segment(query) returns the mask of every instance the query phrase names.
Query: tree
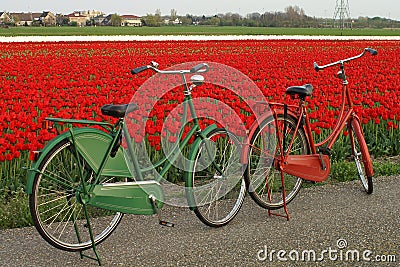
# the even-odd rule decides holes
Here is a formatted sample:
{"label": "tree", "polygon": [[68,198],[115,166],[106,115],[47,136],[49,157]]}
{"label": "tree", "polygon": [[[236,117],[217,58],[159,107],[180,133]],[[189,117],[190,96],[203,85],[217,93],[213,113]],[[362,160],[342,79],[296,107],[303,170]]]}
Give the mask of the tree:
{"label": "tree", "polygon": [[56,14],[56,25],[61,26],[65,26],[69,25],[69,18],[61,14]]}
{"label": "tree", "polygon": [[187,14],[186,16],[180,18],[180,19],[182,23],[182,25],[189,25],[193,24],[193,19],[191,15]]}
{"label": "tree", "polygon": [[175,9],[171,9],[170,13],[171,19],[171,20],[175,20],[177,17],[177,10]]}
{"label": "tree", "polygon": [[143,20],[145,26],[153,27],[157,27],[161,26],[161,16],[156,14],[156,15],[151,14],[147,14],[142,20]]}
{"label": "tree", "polygon": [[303,22],[305,15],[305,13],[303,9],[297,6],[289,6],[285,8],[285,12],[292,26],[298,26]]}
{"label": "tree", "polygon": [[13,24],[15,24],[15,25],[19,23],[20,21],[20,19],[18,15],[14,15],[13,18]]}
{"label": "tree", "polygon": [[119,17],[119,15],[115,13],[116,14],[112,14],[110,19],[112,26],[121,26],[122,19],[120,15]]}
{"label": "tree", "polygon": [[212,17],[210,20],[210,24],[213,25],[218,26],[221,22],[220,18],[216,16]]}

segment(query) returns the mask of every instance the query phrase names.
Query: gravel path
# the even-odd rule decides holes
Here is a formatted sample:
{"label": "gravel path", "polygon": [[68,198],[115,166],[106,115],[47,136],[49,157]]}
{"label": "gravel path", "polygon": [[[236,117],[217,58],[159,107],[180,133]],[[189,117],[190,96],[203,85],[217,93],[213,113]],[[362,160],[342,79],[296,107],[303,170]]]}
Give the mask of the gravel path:
{"label": "gravel path", "polygon": [[[329,266],[400,266],[400,206],[399,202],[400,190],[400,176],[396,177],[379,177],[374,180],[375,192],[371,195],[364,194],[359,181],[321,186],[301,190],[299,195],[289,206],[291,217],[290,221],[277,217],[268,217],[267,212],[254,204],[250,197],[247,197],[244,205],[235,220],[225,227],[216,229],[204,226],[190,210],[168,207],[163,210],[163,217],[175,223],[175,228],[164,228],[158,225],[155,217],[133,216],[127,215],[112,236],[98,247],[104,266]],[[60,251],[47,244],[39,235],[33,227],[0,231],[0,266],[95,266],[96,262],[86,259],[80,260],[79,254]],[[359,254],[359,262],[354,260]],[[295,260],[297,252],[299,260]]]}

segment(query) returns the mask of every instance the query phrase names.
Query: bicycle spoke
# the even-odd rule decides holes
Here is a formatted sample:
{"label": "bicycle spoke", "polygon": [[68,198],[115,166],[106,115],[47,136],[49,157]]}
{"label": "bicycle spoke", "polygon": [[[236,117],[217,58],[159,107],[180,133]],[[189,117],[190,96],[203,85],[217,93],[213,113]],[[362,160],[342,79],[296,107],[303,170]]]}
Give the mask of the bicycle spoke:
{"label": "bicycle spoke", "polygon": [[[248,167],[245,174],[245,178],[250,189],[249,193],[255,202],[264,208],[271,209],[277,209],[283,207],[282,182],[280,171],[275,168],[274,164],[277,164],[276,160],[280,161],[282,151],[291,155],[307,154],[309,150],[308,142],[303,128],[299,128],[295,137],[294,132],[297,126],[297,120],[289,116],[285,119],[283,115],[279,114],[276,121],[274,116],[267,117],[260,125],[250,138],[250,148],[248,157]],[[288,203],[292,200],[300,189],[302,182],[300,178],[285,174],[285,191],[287,192],[285,201]],[[282,144],[285,143],[285,147],[281,149]],[[287,150],[291,143],[290,151]],[[281,144],[277,143],[280,138]],[[285,132],[282,131],[286,128]]]}
{"label": "bicycle spoke", "polygon": [[69,217],[68,218],[65,222],[64,226],[60,233],[59,237],[60,239],[65,230],[67,226],[70,221],[70,220],[74,213],[76,206],[74,205]]}
{"label": "bicycle spoke", "polygon": [[[93,183],[95,178],[94,172],[83,158],[75,153],[75,149],[71,148],[72,144],[66,139],[62,140],[51,149],[40,164],[34,180],[33,192],[30,196],[30,209],[35,226],[46,241],[58,248],[68,251],[81,251],[92,247],[92,242],[85,224],[78,222],[82,219],[92,220],[99,217],[105,217],[93,228],[94,242],[97,244],[106,239],[116,227],[124,214],[90,207],[89,219],[83,213],[83,206],[77,199],[80,190],[82,190],[82,182],[86,184]],[[116,177],[100,177],[102,181],[112,182]]]}
{"label": "bicycle spoke", "polygon": [[[59,175],[56,174],[52,172],[47,172],[43,175],[45,175],[50,178],[53,183],[65,185],[65,186],[70,188],[71,189],[75,188],[74,187],[72,182],[71,181],[64,178]],[[50,174],[47,174],[48,173]]]}
{"label": "bicycle spoke", "polygon": [[51,228],[51,226],[56,220],[59,215],[64,212],[66,206],[67,208],[68,204],[69,203],[65,203],[58,213],[57,213],[50,217],[45,220],[42,221],[45,223],[46,223],[50,220],[52,220],[49,224],[49,228]]}
{"label": "bicycle spoke", "polygon": [[245,187],[241,174],[242,166],[240,160],[240,143],[234,135],[223,129],[216,129],[207,136],[215,145],[216,152],[212,164],[203,161],[207,158],[208,150],[207,152],[206,142],[202,142],[195,156],[192,175],[193,187],[193,193],[196,204],[195,212],[202,222],[210,226],[217,227],[224,225],[231,221],[240,209],[245,193]]}
{"label": "bicycle spoke", "polygon": [[[55,234],[56,232],[63,223],[65,219],[68,215],[71,210],[72,208],[73,210],[73,206],[69,205],[67,209],[65,209],[65,213],[63,217],[58,221],[58,224],[55,230],[54,231]],[[60,238],[62,234],[62,231],[59,237]],[[65,221],[66,223],[69,221]]]}
{"label": "bicycle spoke", "polygon": [[[43,215],[53,210],[57,209],[63,205],[65,204],[63,203],[61,203],[48,209],[40,212],[40,215]],[[42,205],[37,205],[40,206]]]}

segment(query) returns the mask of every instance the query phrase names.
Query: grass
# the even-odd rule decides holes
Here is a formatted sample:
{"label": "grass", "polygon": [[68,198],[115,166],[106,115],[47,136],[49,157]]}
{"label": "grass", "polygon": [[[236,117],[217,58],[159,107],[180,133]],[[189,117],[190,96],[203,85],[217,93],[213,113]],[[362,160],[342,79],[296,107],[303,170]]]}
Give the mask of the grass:
{"label": "grass", "polygon": [[0,193],[0,201],[3,205],[0,205],[0,230],[12,228],[16,228],[29,226],[33,226],[33,221],[29,211],[28,197],[22,189],[15,191],[8,190]]}
{"label": "grass", "polygon": [[0,36],[75,36],[118,35],[208,35],[297,35],[316,36],[320,35],[325,36],[400,36],[400,29],[348,29],[342,30],[335,28],[282,28],[260,27],[214,26],[164,26],[162,27],[20,27],[0,28]]}

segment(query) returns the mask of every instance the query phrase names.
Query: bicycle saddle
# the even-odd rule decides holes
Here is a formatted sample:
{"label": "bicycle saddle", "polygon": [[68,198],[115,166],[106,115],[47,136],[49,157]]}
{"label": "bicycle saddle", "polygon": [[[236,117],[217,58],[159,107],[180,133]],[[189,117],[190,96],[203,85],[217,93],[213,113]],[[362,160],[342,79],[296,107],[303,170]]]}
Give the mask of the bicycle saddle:
{"label": "bicycle saddle", "polygon": [[313,87],[311,84],[307,84],[303,86],[292,86],[286,89],[286,93],[290,95],[299,95],[300,98],[304,98],[307,96],[311,96],[312,93],[314,88]]}
{"label": "bicycle saddle", "polygon": [[134,111],[138,109],[138,107],[136,104],[132,103],[128,104],[118,105],[108,104],[101,107],[101,111],[103,115],[111,116],[115,118],[123,118],[127,112],[128,113],[129,113]]}

